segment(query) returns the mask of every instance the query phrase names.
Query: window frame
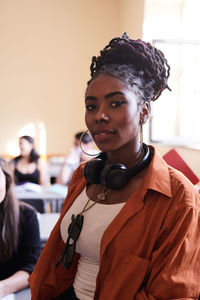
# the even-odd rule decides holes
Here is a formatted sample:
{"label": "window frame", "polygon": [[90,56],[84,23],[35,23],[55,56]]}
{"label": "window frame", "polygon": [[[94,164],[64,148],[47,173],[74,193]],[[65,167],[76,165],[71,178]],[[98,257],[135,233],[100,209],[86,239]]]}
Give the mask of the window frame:
{"label": "window frame", "polygon": [[[173,137],[168,139],[163,138],[163,137],[157,139],[153,137],[156,136],[160,136],[152,133],[157,129],[154,127],[155,111],[152,110],[152,113],[149,122],[149,138],[150,142],[155,143],[157,143],[165,145],[182,146],[195,148],[200,149],[200,138],[195,140],[185,138],[181,135],[173,135]],[[152,43],[155,47],[159,49],[159,45],[164,45],[164,44],[168,45],[183,46],[189,45],[194,46],[199,46],[200,48],[200,40],[196,40],[174,39],[152,39]],[[180,109],[180,104],[181,92],[177,93],[179,92],[173,90],[173,93],[175,93],[176,99],[177,110],[177,114],[181,114]],[[178,131],[179,130],[177,128],[181,127],[181,123],[179,118],[179,121],[175,122],[174,120],[174,124],[175,128],[174,133]],[[181,76],[179,76],[177,81],[176,82],[177,86],[180,86]],[[180,64],[178,68],[185,70],[181,66]],[[200,61],[200,51],[198,56]],[[163,50],[163,46],[161,50],[162,52]],[[179,74],[183,74],[180,71]],[[200,93],[199,95],[198,93],[199,97],[200,99]],[[193,94],[192,92],[191,95]]]}

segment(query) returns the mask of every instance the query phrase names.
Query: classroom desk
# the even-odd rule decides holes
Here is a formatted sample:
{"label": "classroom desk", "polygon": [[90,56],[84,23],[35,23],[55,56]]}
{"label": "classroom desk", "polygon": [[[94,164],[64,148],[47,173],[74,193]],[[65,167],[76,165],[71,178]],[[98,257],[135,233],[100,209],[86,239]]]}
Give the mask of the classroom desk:
{"label": "classroom desk", "polygon": [[31,293],[29,288],[22,290],[16,293],[15,294],[16,297],[14,298],[17,300],[31,300]]}
{"label": "classroom desk", "polygon": [[[65,196],[57,193],[47,189],[42,188],[41,191],[35,191],[19,189],[15,189],[16,195],[17,198],[22,201],[25,200],[41,200],[41,198],[44,202],[45,208],[47,208],[50,203],[51,211],[54,212],[60,212],[63,203],[65,199]],[[47,211],[47,209],[44,210]]]}
{"label": "classroom desk", "polygon": [[47,213],[41,214],[39,213],[37,214],[38,218],[40,231],[40,235],[42,243],[45,244],[45,243],[49,237],[49,236],[57,221],[60,215],[60,213]]}
{"label": "classroom desk", "polygon": [[31,293],[30,288],[26,288],[26,289],[20,291],[12,294],[10,294],[0,299],[5,300],[12,300],[10,299],[14,300],[12,299],[19,300],[31,300]]}

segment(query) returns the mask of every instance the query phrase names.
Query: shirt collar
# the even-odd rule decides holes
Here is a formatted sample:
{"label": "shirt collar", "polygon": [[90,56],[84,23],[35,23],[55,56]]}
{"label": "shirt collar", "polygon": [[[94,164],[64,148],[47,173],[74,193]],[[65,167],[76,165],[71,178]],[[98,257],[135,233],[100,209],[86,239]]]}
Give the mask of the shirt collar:
{"label": "shirt collar", "polygon": [[[170,176],[169,169],[167,164],[156,149],[152,146],[150,144],[150,148],[154,153],[152,159],[148,167],[147,166],[147,171],[145,177],[144,182],[142,186],[142,193],[140,188],[138,192],[143,197],[148,189],[154,190],[167,196],[168,197],[172,197],[172,194]],[[81,167],[83,173],[84,164],[83,162]],[[86,183],[85,177],[83,181],[83,182],[84,186]]]}

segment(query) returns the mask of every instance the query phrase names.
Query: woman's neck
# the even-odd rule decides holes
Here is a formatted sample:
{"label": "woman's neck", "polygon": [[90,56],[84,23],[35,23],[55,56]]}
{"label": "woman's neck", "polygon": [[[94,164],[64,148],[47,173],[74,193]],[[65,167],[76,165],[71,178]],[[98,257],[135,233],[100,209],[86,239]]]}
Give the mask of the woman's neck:
{"label": "woman's neck", "polygon": [[26,156],[21,156],[21,161],[28,163],[29,163],[29,158],[30,160],[29,155],[24,155]]}
{"label": "woman's neck", "polygon": [[122,149],[122,148],[115,151],[109,152],[107,152],[107,163],[119,163],[123,164],[127,167],[130,167],[136,164],[143,156],[143,147],[139,145],[136,147],[134,147],[130,149]]}

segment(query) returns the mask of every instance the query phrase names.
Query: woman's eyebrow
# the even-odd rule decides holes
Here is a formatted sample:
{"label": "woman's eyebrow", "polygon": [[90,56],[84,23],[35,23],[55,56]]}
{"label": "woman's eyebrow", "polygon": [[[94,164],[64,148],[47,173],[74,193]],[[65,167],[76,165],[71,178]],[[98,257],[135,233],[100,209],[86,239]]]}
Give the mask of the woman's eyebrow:
{"label": "woman's eyebrow", "polygon": [[[105,95],[105,99],[111,98],[112,97],[116,95],[124,95],[124,93],[120,91],[114,91],[116,92],[112,92]],[[85,101],[90,100],[97,100],[97,97],[91,96],[86,96]]]}
{"label": "woman's eyebrow", "polygon": [[85,101],[90,100],[97,100],[97,98],[93,96],[86,96],[85,99]]}
{"label": "woman's eyebrow", "polygon": [[124,93],[120,91],[116,91],[111,93],[110,93],[106,95],[105,96],[106,100],[108,98],[110,98],[116,95],[124,95]]}

